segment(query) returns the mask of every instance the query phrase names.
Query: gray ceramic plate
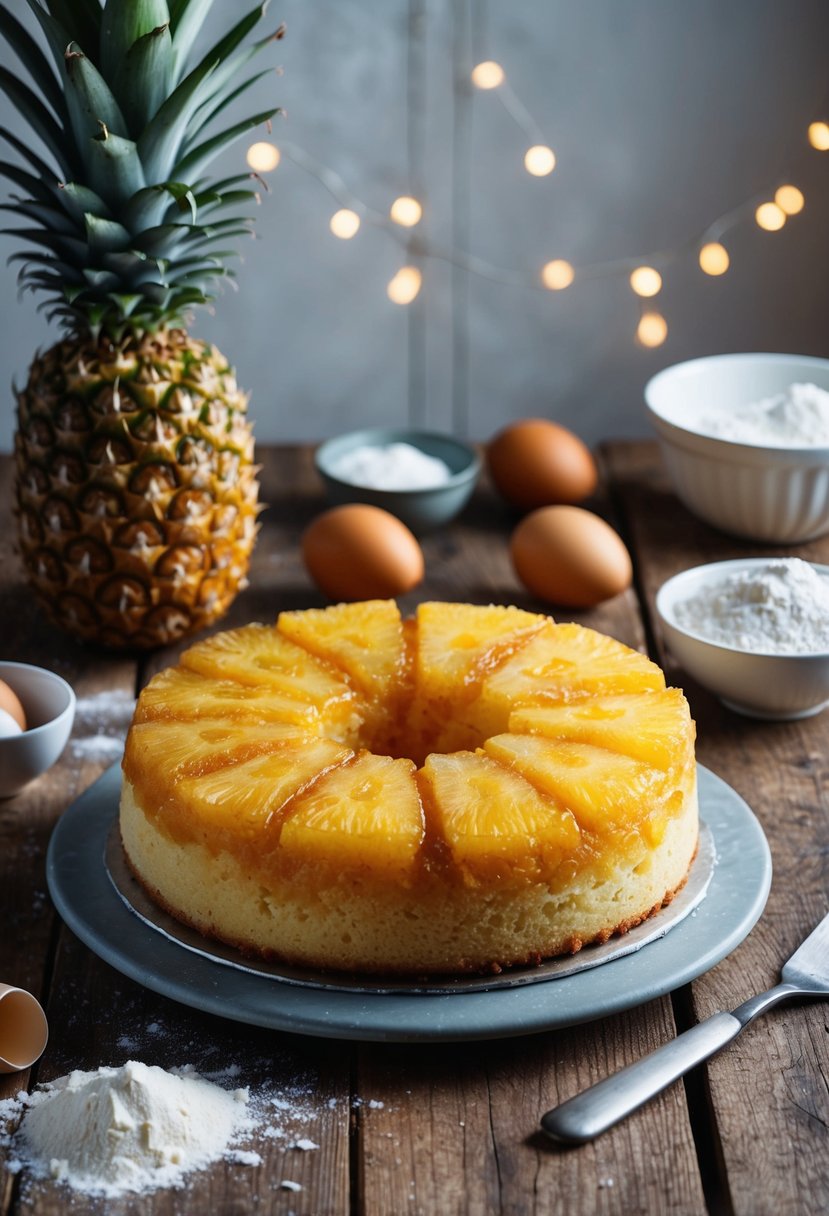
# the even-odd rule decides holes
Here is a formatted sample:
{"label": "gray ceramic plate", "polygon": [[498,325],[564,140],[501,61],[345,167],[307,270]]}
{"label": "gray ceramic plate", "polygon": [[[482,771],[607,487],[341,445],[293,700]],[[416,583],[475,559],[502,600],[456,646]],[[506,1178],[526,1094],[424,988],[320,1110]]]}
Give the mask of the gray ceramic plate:
{"label": "gray ceramic plate", "polygon": [[468,1040],[534,1033],[595,1019],[641,1004],[692,980],[720,961],[749,933],[763,910],[771,881],[771,858],[763,831],[746,803],[724,782],[702,767],[699,771],[700,806],[714,842],[716,862],[706,898],[668,934],[634,952],[565,977],[483,991],[452,991],[447,993],[354,991],[284,982],[274,976],[238,969],[181,945],[138,918],[117,893],[105,865],[105,851],[118,804],[121,775],[117,764],[66,811],[53,833],[46,862],[50,895],[67,924],[92,950],[118,970],[151,989],[187,1005],[228,1018],[265,1027],[327,1037],[380,1041]]}

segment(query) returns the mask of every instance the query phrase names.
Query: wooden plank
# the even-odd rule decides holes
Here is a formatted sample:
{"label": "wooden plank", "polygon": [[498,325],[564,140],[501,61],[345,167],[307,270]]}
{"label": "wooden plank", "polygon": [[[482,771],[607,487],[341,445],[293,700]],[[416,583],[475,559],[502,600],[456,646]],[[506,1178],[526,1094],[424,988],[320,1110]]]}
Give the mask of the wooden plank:
{"label": "wooden plank", "polygon": [[[11,511],[13,475],[12,461],[4,456],[0,461],[0,614],[3,625],[2,655],[12,660],[27,662],[56,671],[72,685],[78,698],[79,711],[70,741],[57,764],[15,796],[0,803],[0,980],[29,989],[46,1005],[51,989],[51,963],[59,925],[47,892],[45,873],[46,851],[51,830],[61,813],[108,765],[107,747],[100,741],[90,747],[90,732],[100,733],[104,729],[97,715],[87,713],[119,689],[127,706],[132,704],[136,666],[131,660],[94,654],[57,630],[45,618],[24,582],[15,543],[16,530]],[[31,1084],[39,1069],[0,1077],[0,1099],[9,1097]],[[60,1013],[50,1015],[50,1042],[42,1063],[46,1068],[64,1029]],[[13,1198],[13,1176],[3,1171],[0,1187],[0,1213],[8,1212]]]}
{"label": "wooden plank", "polygon": [[[678,1214],[704,1210],[704,1199],[683,1089],[677,1088],[654,1104],[649,1121],[634,1118],[598,1142],[577,1152],[558,1149],[537,1130],[540,1113],[674,1036],[676,1030],[669,998],[597,1023],[549,1034],[492,1043],[421,1047],[361,1046],[358,1057],[358,1209],[370,1216],[407,1211],[455,1216],[465,1213],[659,1212]],[[424,539],[427,580],[404,604],[427,598],[514,603],[533,611],[549,610],[520,587],[510,566],[506,539],[518,518],[496,498],[485,480],[463,517],[441,533]],[[564,612],[556,615],[605,631],[630,645],[646,649],[635,592],[631,591],[589,612]]]}
{"label": "wooden plank", "polygon": [[[655,1105],[661,1142],[672,1145],[670,1152],[653,1157],[648,1146],[651,1127],[632,1122],[581,1154],[562,1153],[536,1134],[541,1111],[676,1033],[669,1000],[652,1002],[645,1009],[592,1026],[507,1044],[436,1047],[361,1047],[357,1049],[353,1158],[356,1210],[374,1216],[407,1211],[430,1213],[567,1210],[557,1204],[579,1205],[585,1185],[601,1211],[644,1210],[646,1201],[665,1192],[667,1213],[701,1210],[703,1200],[682,1089]],[[301,608],[325,602],[311,584],[299,558],[297,544],[302,529],[326,504],[307,449],[263,450],[263,498],[270,503],[254,557],[250,589],[240,596],[222,627],[252,619],[271,620],[281,608]],[[499,502],[485,483],[460,521],[422,540],[428,577],[422,587],[400,600],[405,612],[425,598],[517,603],[534,611],[545,608],[522,591],[509,564],[506,540],[517,517]],[[644,635],[633,591],[591,613],[565,613],[644,649]],[[173,651],[153,656],[148,671],[175,658]],[[342,1056],[351,1060],[355,1048],[344,1043]]]}
{"label": "wooden plank", "polygon": [[[137,663],[78,646],[52,629],[32,606],[17,566],[5,551],[0,562],[0,602],[6,627],[7,653],[57,669],[74,685],[80,702],[75,733],[60,763],[15,799],[0,803],[0,911],[13,932],[0,935],[0,976],[35,991],[46,1004],[51,1042],[33,1079],[22,1073],[0,1079],[0,1098],[14,1094],[32,1080],[46,1081],[71,1070],[123,1064],[129,1057],[170,1068],[190,1063],[206,1070],[239,1069],[224,1083],[250,1084],[264,1109],[264,1126],[275,1134],[256,1136],[252,1145],[264,1160],[259,1169],[221,1163],[198,1177],[186,1192],[194,1211],[248,1210],[254,1202],[261,1211],[344,1212],[348,1209],[349,1097],[349,1055],[337,1046],[237,1025],[167,1001],[123,977],[94,956],[66,928],[58,927],[47,896],[43,868],[47,839],[59,813],[108,766],[131,712]],[[13,1176],[3,1171],[0,1211],[62,1213],[68,1208],[67,1192],[48,1184],[25,1185],[16,1201]],[[108,1203],[107,1212],[166,1213],[180,1210],[180,1196],[174,1191]],[[100,1202],[72,1196],[72,1213],[100,1211]],[[0,502],[9,503],[9,461],[1,465]],[[275,497],[280,498],[293,456],[274,479]],[[296,1194],[278,1189],[282,1178],[298,1182],[304,1189]],[[307,1153],[290,1146],[306,1137],[321,1146]],[[273,585],[264,577],[258,607],[263,609]],[[261,553],[263,572],[271,566],[266,546]],[[164,661],[151,657],[146,666]]]}
{"label": "wooden plank", "polygon": [[[674,682],[684,686],[698,724],[698,754],[701,761],[730,783],[749,803],[765,829],[773,855],[774,875],[767,910],[751,935],[729,958],[693,985],[693,1010],[698,1019],[731,1007],[776,982],[780,965],[827,910],[829,839],[829,798],[827,791],[828,714],[793,723],[763,723],[733,714],[691,680],[665,654],[657,622],[653,622],[661,656]],[[761,1211],[816,1213],[829,1209],[829,1122],[826,1117],[829,1052],[825,1006],[817,1004],[783,1006],[752,1027],[707,1066],[711,1100],[725,1176],[721,1183],[735,1213],[751,1216]],[[794,555],[825,563],[829,560],[829,538],[786,549],[755,545],[724,536],[691,517],[673,498],[653,445],[614,445],[608,454],[614,485],[633,544],[652,621],[654,596],[660,584],[678,570],[705,562],[740,556]]]}
{"label": "wooden plank", "polygon": [[[41,1080],[61,1075],[74,1068],[118,1067],[131,1059],[173,1070],[189,1065],[227,1089],[250,1087],[252,1108],[260,1127],[240,1147],[259,1153],[263,1163],[255,1167],[223,1161],[187,1177],[185,1201],[175,1189],[106,1202],[107,1213],[135,1216],[171,1216],[184,1210],[195,1213],[262,1211],[347,1213],[350,1104],[348,1061],[339,1044],[269,1031],[208,1015],[164,998],[118,974],[91,954],[75,937],[64,930],[57,959],[54,989],[65,1009],[64,1024]],[[18,1212],[40,1216],[62,1216],[67,1209],[67,1192],[45,1182],[26,1186]],[[71,1213],[99,1213],[100,1202],[73,1196]],[[283,1179],[301,1186],[299,1193],[280,1189]],[[305,1151],[296,1146],[298,1141],[312,1141],[319,1148]]]}

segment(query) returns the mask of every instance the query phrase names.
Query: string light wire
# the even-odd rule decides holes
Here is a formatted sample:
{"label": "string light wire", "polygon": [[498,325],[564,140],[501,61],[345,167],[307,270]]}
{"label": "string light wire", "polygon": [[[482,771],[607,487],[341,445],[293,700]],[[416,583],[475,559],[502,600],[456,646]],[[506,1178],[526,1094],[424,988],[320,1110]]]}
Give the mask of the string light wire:
{"label": "string light wire", "polygon": [[[788,180],[755,195],[718,216],[699,231],[674,247],[627,257],[578,265],[557,256],[543,264],[536,273],[500,266],[460,248],[441,245],[394,218],[396,199],[386,211],[373,208],[353,192],[340,174],[294,142],[280,139],[272,157],[274,169],[283,158],[317,180],[338,204],[338,212],[350,211],[362,222],[384,231],[400,245],[406,258],[389,287],[389,298],[403,304],[415,299],[421,285],[419,276],[415,290],[413,276],[406,277],[412,260],[429,259],[440,261],[492,282],[548,293],[571,287],[571,283],[626,276],[636,294],[649,300],[661,290],[664,268],[693,254],[706,275],[721,276],[730,268],[730,256],[723,240],[731,231],[751,218],[765,231],[776,232],[803,209],[805,202],[802,192]],[[551,172],[557,161],[543,131],[516,94],[499,64],[486,60],[472,69],[471,78],[477,89],[494,95],[532,145],[527,151],[548,153],[537,162],[548,165],[540,176]],[[661,345],[667,335],[667,325],[661,313],[650,307],[641,312],[636,338],[644,346]],[[829,150],[829,125],[813,122],[808,129],[809,143],[820,151]],[[250,165],[258,171],[266,148],[260,141]],[[402,198],[414,208],[421,207],[420,201],[407,195]],[[408,284],[406,292],[395,290],[401,281]],[[645,291],[636,286],[637,274],[641,285],[644,271]],[[528,158],[527,172],[534,173]]]}

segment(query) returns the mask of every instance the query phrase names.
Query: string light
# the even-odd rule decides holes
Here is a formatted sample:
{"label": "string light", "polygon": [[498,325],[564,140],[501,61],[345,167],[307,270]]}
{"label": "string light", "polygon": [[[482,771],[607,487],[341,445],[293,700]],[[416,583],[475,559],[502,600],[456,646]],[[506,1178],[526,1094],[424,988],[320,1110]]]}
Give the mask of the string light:
{"label": "string light", "polygon": [[666,340],[668,331],[667,323],[664,317],[658,312],[646,312],[641,316],[636,334],[637,339],[642,346],[649,348],[660,347]]}
{"label": "string light", "polygon": [[778,188],[775,194],[775,204],[788,216],[799,214],[803,210],[805,203],[804,195],[797,187],[787,184]]}
{"label": "string light", "polygon": [[648,266],[640,266],[633,270],[629,279],[631,288],[637,295],[647,298],[657,295],[662,287],[662,276],[657,270]]}
{"label": "string light", "polygon": [[768,231],[777,231],[783,228],[786,222],[786,212],[775,202],[764,202],[757,207],[755,213],[755,219],[758,226],[762,229]]}
{"label": "string light", "polygon": [[550,290],[562,290],[571,285],[575,277],[574,267],[567,261],[560,258],[546,263],[542,269],[541,276],[544,286]]}
{"label": "string light", "polygon": [[391,204],[390,217],[394,222],[404,227],[414,227],[422,217],[422,206],[415,198],[408,196],[400,196]]}
{"label": "string light", "polygon": [[829,150],[829,124],[822,121],[817,121],[810,124],[808,131],[808,138],[812,147],[820,151],[825,151]]}
{"label": "string light", "polygon": [[359,215],[353,210],[344,208],[337,211],[332,215],[329,226],[332,233],[337,237],[344,240],[351,239],[358,231],[361,223]]}
{"label": "string light", "polygon": [[422,276],[420,270],[413,266],[403,266],[388,283],[387,290],[388,297],[393,303],[404,305],[411,303],[418,296],[422,282]]}
{"label": "string light", "polygon": [[702,246],[699,252],[699,264],[704,273],[711,276],[720,276],[728,270],[730,263],[730,257],[725,247],[720,242],[709,242]]}
{"label": "string light", "polygon": [[471,73],[471,80],[476,87],[483,90],[489,90],[497,88],[504,82],[505,76],[504,70],[501,65],[494,61],[483,61],[475,66]]}
{"label": "string light", "polygon": [[[537,274],[495,265],[455,247],[443,247],[423,236],[405,235],[399,230],[415,227],[423,217],[422,203],[410,196],[397,197],[385,213],[373,208],[355,196],[340,176],[300,147],[282,139],[279,148],[265,140],[248,147],[247,162],[255,172],[271,172],[285,157],[316,178],[341,206],[330,219],[331,232],[344,241],[355,236],[363,221],[383,229],[419,258],[438,259],[488,280],[519,287],[559,291],[578,281],[627,275],[633,292],[644,300],[656,296],[663,287],[662,274],[653,266],[628,258],[575,266],[563,259],[548,261]],[[748,200],[711,222],[702,233],[674,248],[650,255],[661,265],[676,261],[685,254],[696,253],[701,271],[715,278],[730,268],[730,256],[721,238],[753,214],[758,227],[775,232],[784,226],[788,216],[797,215],[806,205],[801,189],[788,183],[776,188],[773,201]],[[477,64],[470,75],[476,88],[497,91],[494,95],[532,142],[524,157],[525,168],[535,176],[546,176],[556,167],[556,158],[536,123],[510,87],[502,65],[490,60]],[[407,305],[417,297],[422,287],[422,273],[415,265],[404,265],[387,284],[387,297],[396,304]],[[635,336],[642,347],[653,348],[664,344],[668,334],[668,323],[662,314],[651,310],[642,313]],[[829,150],[829,123],[813,122],[808,129],[810,145],[819,150]]]}
{"label": "string light", "polygon": [[531,175],[540,177],[549,175],[555,169],[556,161],[554,151],[545,145],[534,145],[527,150],[524,159],[525,168]]}
{"label": "string light", "polygon": [[271,172],[279,165],[281,158],[279,148],[270,142],[262,141],[253,144],[248,148],[246,158],[248,166],[256,172]]}

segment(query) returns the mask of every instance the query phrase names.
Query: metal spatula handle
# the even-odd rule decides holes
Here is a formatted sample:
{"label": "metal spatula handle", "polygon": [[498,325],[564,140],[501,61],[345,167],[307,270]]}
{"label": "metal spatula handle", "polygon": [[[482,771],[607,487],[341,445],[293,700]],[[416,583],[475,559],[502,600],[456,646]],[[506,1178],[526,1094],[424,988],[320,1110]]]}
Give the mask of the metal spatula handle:
{"label": "metal spatula handle", "polygon": [[747,1001],[732,1013],[722,1012],[715,1014],[656,1050],[545,1114],[541,1121],[544,1131],[555,1139],[570,1143],[583,1143],[596,1137],[636,1110],[696,1065],[707,1059],[735,1038],[752,1019],[779,1001],[796,994],[799,988],[790,984],[780,984],[769,991]]}

